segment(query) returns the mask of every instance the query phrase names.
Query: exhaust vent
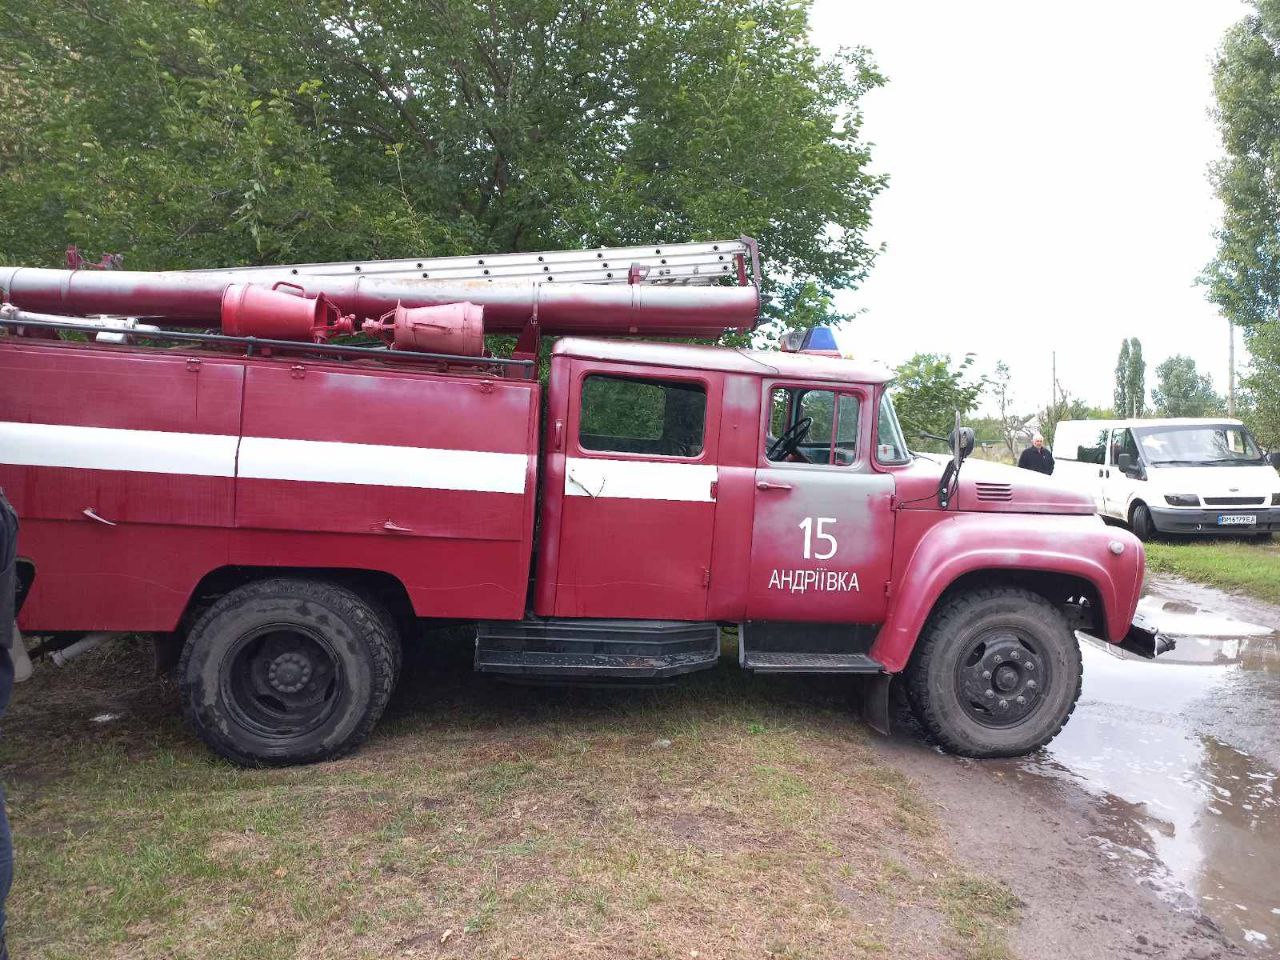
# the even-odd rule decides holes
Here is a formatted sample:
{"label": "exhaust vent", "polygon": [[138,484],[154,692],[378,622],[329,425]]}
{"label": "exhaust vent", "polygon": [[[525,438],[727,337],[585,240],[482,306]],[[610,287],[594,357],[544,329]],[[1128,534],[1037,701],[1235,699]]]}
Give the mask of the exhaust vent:
{"label": "exhaust vent", "polygon": [[983,501],[1006,502],[1013,500],[1013,489],[1010,483],[977,482],[976,487],[977,500]]}

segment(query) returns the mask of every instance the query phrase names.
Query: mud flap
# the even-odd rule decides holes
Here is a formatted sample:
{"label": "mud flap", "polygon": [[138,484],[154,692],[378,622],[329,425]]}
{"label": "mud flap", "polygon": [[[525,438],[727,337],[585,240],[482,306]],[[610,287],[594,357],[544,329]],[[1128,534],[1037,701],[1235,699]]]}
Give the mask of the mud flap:
{"label": "mud flap", "polygon": [[1172,651],[1176,645],[1174,639],[1161,633],[1150,619],[1141,613],[1136,613],[1126,636],[1117,646],[1133,654],[1152,660],[1158,655]]}
{"label": "mud flap", "polygon": [[891,700],[890,693],[894,674],[880,673],[879,674],[858,676],[855,683],[854,694],[859,700],[859,709],[862,721],[881,735],[888,736],[891,732],[890,705]]}

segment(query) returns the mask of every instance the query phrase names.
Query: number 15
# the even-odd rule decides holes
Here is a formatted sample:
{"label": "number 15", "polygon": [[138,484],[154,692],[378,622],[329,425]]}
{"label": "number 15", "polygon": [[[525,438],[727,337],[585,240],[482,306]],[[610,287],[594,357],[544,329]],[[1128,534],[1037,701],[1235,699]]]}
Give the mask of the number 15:
{"label": "number 15", "polygon": [[[838,545],[835,537],[824,530],[827,524],[833,525],[837,522],[836,518],[822,517],[807,517],[798,524],[804,531],[804,542],[803,555],[805,559],[828,560],[836,554]],[[820,541],[826,541],[829,545],[829,549],[825,552],[813,553],[813,542],[815,538]]]}

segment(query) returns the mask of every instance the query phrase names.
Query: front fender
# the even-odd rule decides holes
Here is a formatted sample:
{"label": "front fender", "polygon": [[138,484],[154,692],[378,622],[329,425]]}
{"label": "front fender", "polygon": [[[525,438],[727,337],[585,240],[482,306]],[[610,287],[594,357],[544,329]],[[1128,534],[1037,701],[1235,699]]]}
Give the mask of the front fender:
{"label": "front fender", "polygon": [[[940,520],[923,534],[895,580],[891,608],[870,653],[888,672],[899,672],[906,666],[919,634],[942,593],[961,576],[981,571],[1038,572],[1057,573],[1082,578],[1094,586],[1101,606],[1106,639],[1118,644],[1126,635],[1141,592],[1145,559],[1141,543],[1127,531],[1106,527],[1098,517],[983,513],[957,513]],[[1112,552],[1111,543],[1121,544],[1120,554]]]}

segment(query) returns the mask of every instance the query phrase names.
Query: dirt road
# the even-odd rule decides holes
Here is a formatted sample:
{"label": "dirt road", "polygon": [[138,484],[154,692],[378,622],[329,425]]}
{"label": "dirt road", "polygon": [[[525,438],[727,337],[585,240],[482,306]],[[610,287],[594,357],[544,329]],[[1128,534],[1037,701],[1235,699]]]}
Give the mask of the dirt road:
{"label": "dirt road", "polygon": [[1085,643],[1085,689],[1075,714],[1061,736],[1037,757],[1009,762],[971,762],[948,757],[924,745],[906,717],[895,737],[881,744],[886,757],[916,780],[943,810],[959,855],[1008,884],[1025,903],[1015,947],[1024,957],[1131,957],[1194,958],[1280,955],[1280,804],[1276,792],[1280,752],[1280,609],[1169,578],[1154,578],[1141,607],[1179,641],[1176,651],[1154,662],[1119,654],[1112,648]]}

